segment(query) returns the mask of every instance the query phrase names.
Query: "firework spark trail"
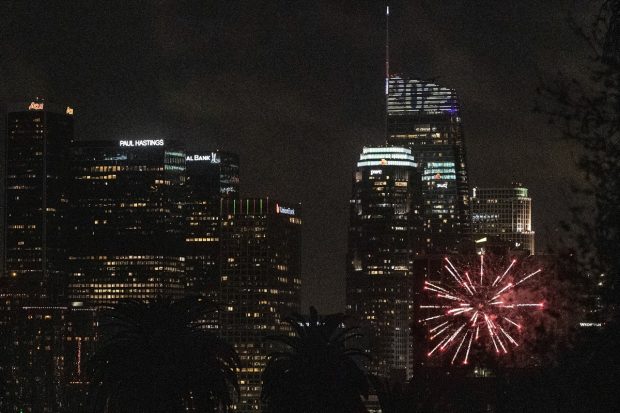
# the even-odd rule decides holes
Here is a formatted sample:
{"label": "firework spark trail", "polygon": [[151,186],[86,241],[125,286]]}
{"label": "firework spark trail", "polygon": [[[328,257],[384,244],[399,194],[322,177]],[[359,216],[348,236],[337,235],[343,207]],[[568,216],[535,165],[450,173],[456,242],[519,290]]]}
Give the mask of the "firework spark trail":
{"label": "firework spark trail", "polygon": [[464,359],[463,364],[468,364],[468,359],[471,347],[471,345],[473,337],[473,331],[470,335],[469,343],[468,346],[466,354]]}
{"label": "firework spark trail", "polygon": [[498,283],[502,281],[503,279],[508,273],[512,267],[516,262],[516,261],[514,258],[511,262],[511,263],[507,268],[502,275],[497,277],[492,284],[492,286],[494,286]]}
{"label": "firework spark trail", "polygon": [[461,348],[464,342],[467,337],[467,333],[466,332],[463,336],[463,337],[451,361],[451,364],[454,364],[455,359],[456,359]]}
{"label": "firework spark trail", "polygon": [[517,282],[504,282],[510,273],[517,261],[513,259],[503,272],[494,273],[493,268],[485,264],[485,256],[480,254],[479,283],[472,281],[468,271],[460,271],[446,256],[444,267],[454,281],[453,286],[442,286],[426,281],[424,289],[431,291],[436,299],[444,301],[446,305],[431,305],[419,307],[443,312],[419,321],[429,325],[430,341],[434,343],[433,349],[428,353],[429,357],[439,350],[443,352],[450,349],[455,349],[451,356],[452,365],[461,355],[463,364],[468,364],[471,351],[472,342],[477,341],[484,336],[488,336],[488,342],[497,354],[508,353],[510,346],[519,347],[518,341],[510,330],[519,332],[523,329],[520,324],[508,317],[520,311],[536,308],[543,309],[544,303],[526,303],[514,302],[514,297],[505,295],[527,280],[542,272],[541,268],[528,274]]}

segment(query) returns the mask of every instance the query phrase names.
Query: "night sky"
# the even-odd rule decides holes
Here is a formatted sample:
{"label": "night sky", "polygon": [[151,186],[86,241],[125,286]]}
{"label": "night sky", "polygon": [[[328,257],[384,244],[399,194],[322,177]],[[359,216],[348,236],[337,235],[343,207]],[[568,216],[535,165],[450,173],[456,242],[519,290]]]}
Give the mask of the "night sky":
{"label": "night sky", "polygon": [[[0,103],[23,101],[36,96],[75,107],[77,139],[108,139],[153,137],[184,140],[198,149],[221,149],[240,153],[242,194],[303,202],[303,305],[315,304],[321,312],[343,310],[346,238],[352,172],[362,147],[384,143],[383,71],[385,31],[384,4],[380,1],[176,1],[4,1],[0,15]],[[553,245],[559,219],[566,217],[572,195],[567,187],[577,176],[574,151],[559,139],[544,117],[532,113],[540,78],[548,78],[559,70],[578,77],[584,73],[585,49],[574,37],[566,21],[568,14],[582,22],[591,11],[591,0],[519,0],[512,2],[492,0],[390,1],[392,13],[390,25],[392,71],[435,81],[456,90],[461,99],[471,185],[504,186],[518,180],[531,190],[534,225],[540,250]]]}

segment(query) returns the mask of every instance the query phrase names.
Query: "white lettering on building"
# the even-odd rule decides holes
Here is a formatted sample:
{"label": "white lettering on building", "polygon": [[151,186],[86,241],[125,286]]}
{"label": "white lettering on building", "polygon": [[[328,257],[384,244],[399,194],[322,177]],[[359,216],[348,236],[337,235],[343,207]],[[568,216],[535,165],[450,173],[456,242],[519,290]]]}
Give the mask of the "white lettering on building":
{"label": "white lettering on building", "polygon": [[68,106],[66,108],[66,114],[69,115],[73,115],[74,113],[74,109],[72,107]]}
{"label": "white lettering on building", "polygon": [[374,169],[370,171],[370,175],[372,176],[373,175],[378,175],[382,174],[382,170],[378,169]]}
{"label": "white lettering on building", "polygon": [[446,188],[447,190],[448,184],[449,183],[440,183],[436,185],[438,189],[439,188]]}
{"label": "white lettering on building", "polygon": [[209,162],[214,164],[218,164],[221,163],[221,160],[215,152],[210,153],[212,154],[204,155],[200,155],[196,154],[192,155],[187,155],[186,157],[186,161],[189,162]]}
{"label": "white lettering on building", "polygon": [[278,204],[276,204],[276,212],[282,214],[289,215],[293,215],[295,214],[295,210],[293,208],[289,208],[283,207]]}
{"label": "white lettering on building", "polygon": [[44,103],[31,102],[28,108],[30,110],[44,110]]}
{"label": "white lettering on building", "polygon": [[119,146],[126,147],[137,147],[160,146],[164,146],[164,139],[144,139],[142,140],[123,140],[119,141]]}

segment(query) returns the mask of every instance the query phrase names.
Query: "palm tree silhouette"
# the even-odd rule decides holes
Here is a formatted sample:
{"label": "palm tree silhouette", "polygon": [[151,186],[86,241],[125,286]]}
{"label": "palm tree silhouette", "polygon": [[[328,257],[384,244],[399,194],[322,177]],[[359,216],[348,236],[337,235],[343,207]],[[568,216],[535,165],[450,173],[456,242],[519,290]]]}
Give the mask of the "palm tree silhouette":
{"label": "palm tree silhouette", "polygon": [[89,364],[89,372],[91,376],[93,410],[98,413],[162,413],[227,411],[232,401],[231,392],[238,389],[235,369],[239,364],[238,357],[232,346],[204,328],[198,320],[204,319],[204,314],[215,310],[214,306],[197,297],[190,297],[175,301],[169,298],[159,297],[149,302],[134,300],[121,302],[114,308],[103,313],[101,326],[102,340]]}
{"label": "palm tree silhouette", "polygon": [[306,319],[298,313],[284,320],[291,327],[294,334],[268,337],[275,345],[282,347],[282,351],[272,352],[262,376],[263,386],[261,397],[266,412],[275,413],[358,413],[367,411],[362,398],[367,398],[369,387],[366,375],[360,366],[358,358],[366,356],[361,350],[347,347],[348,340],[359,335],[354,332],[356,328],[345,328],[343,323],[347,317],[340,313],[319,317],[315,308],[310,306],[310,317]]}

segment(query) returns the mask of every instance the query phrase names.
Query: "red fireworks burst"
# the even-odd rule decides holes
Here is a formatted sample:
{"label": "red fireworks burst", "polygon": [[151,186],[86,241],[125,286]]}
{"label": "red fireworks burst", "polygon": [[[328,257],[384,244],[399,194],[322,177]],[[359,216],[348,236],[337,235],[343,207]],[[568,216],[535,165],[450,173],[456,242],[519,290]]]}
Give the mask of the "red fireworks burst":
{"label": "red fireworks burst", "polygon": [[462,354],[462,364],[468,364],[472,344],[482,339],[488,340],[486,348],[494,349],[497,354],[507,353],[511,347],[518,347],[517,337],[523,327],[516,319],[523,311],[543,308],[544,303],[527,303],[519,302],[516,293],[517,287],[542,272],[542,268],[515,278],[511,273],[517,261],[513,259],[504,271],[494,271],[489,265],[485,265],[485,256],[481,253],[478,274],[470,274],[464,269],[458,270],[446,256],[445,261],[445,268],[455,282],[450,286],[426,281],[424,289],[432,292],[437,301],[437,305],[425,305],[420,308],[434,310],[435,314],[419,321],[428,325],[430,338],[433,348],[427,353],[429,357],[438,352],[454,350],[451,361],[452,365]]}

